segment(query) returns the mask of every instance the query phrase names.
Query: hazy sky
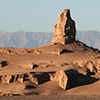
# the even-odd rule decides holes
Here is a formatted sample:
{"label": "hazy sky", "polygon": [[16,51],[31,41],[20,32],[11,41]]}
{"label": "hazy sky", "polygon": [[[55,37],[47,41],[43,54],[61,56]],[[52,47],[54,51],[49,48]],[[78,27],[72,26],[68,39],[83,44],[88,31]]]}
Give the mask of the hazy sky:
{"label": "hazy sky", "polygon": [[48,32],[53,32],[54,28],[54,24],[55,24],[61,12],[65,9],[70,9],[71,11],[71,15],[74,20],[75,20],[76,24],[77,31],[78,30],[95,30],[100,31],[100,0],[0,0],[0,30],[2,30],[6,31],[11,32],[19,30],[30,31],[39,32],[37,31]]}

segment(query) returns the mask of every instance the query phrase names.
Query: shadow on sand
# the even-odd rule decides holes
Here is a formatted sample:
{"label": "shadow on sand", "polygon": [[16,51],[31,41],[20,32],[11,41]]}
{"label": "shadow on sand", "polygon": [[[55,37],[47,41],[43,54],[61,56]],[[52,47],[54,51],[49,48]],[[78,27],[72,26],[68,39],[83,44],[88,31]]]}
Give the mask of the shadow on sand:
{"label": "shadow on sand", "polygon": [[98,78],[92,77],[89,75],[84,75],[79,73],[79,72],[72,69],[73,70],[68,70],[64,72],[67,74],[68,78],[67,89],[68,89],[80,86],[85,85],[91,84],[99,80]]}

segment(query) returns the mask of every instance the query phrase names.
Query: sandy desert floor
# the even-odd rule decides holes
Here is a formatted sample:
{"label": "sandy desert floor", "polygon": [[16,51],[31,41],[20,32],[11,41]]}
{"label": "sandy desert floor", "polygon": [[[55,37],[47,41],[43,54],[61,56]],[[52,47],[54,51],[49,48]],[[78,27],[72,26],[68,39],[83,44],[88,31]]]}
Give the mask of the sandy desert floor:
{"label": "sandy desert floor", "polygon": [[[17,48],[19,49],[13,48],[0,48],[0,60],[1,64],[0,73],[0,95],[3,96],[15,96],[14,99],[15,98],[20,98],[16,96],[19,96],[22,98],[26,98],[28,97],[24,95],[30,95],[31,100],[33,98],[37,98],[37,96],[31,96],[34,95],[56,95],[55,97],[53,96],[49,96],[49,98],[63,98],[61,99],[70,98],[77,98],[75,99],[83,97],[83,100],[86,98],[99,98],[100,92],[100,80],[99,82],[100,74],[100,62],[100,54],[98,50],[96,49],[91,48],[82,43],[78,41],[78,42],[75,41],[67,45],[63,45],[59,43],[57,44],[50,44],[42,47],[36,48],[29,48],[31,49],[25,48]],[[64,83],[65,81],[62,79],[60,81],[66,85],[66,90],[60,86],[58,81],[52,81],[52,75],[57,75],[55,74],[57,71],[61,71],[63,70],[68,78],[67,83]],[[8,97],[12,99],[13,97]],[[1,98],[5,98],[7,97],[3,97]],[[42,97],[45,98],[45,96]],[[82,96],[83,95],[84,95],[86,96]]]}
{"label": "sandy desert floor", "polygon": [[0,97],[0,100],[100,100],[100,96],[98,95],[87,95],[89,96],[85,95],[75,95],[69,96],[71,95],[63,96],[54,95],[50,96],[42,96],[38,95],[40,96],[11,96],[7,97],[9,96]]}

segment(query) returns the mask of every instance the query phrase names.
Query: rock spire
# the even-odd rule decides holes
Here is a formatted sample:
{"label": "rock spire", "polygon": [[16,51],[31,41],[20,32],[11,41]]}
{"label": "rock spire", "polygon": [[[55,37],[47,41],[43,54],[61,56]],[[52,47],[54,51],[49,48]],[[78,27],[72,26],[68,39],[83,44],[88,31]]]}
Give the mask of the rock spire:
{"label": "rock spire", "polygon": [[56,35],[52,38],[52,42],[54,43],[58,43],[59,42],[63,44],[67,44],[67,41],[70,39],[75,39],[76,33],[75,23],[72,19],[70,15],[70,10],[68,9],[64,9],[57,21],[54,27],[54,35]]}

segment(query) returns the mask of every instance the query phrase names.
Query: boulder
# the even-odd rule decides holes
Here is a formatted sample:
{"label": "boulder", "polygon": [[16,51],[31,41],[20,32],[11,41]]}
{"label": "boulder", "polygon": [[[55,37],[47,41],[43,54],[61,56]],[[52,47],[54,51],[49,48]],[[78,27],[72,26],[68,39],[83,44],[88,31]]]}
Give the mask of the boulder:
{"label": "boulder", "polygon": [[51,81],[56,81],[60,87],[64,89],[65,90],[66,90],[68,79],[68,78],[64,71],[60,70],[61,71],[57,71],[55,74],[51,75],[50,76]]}

